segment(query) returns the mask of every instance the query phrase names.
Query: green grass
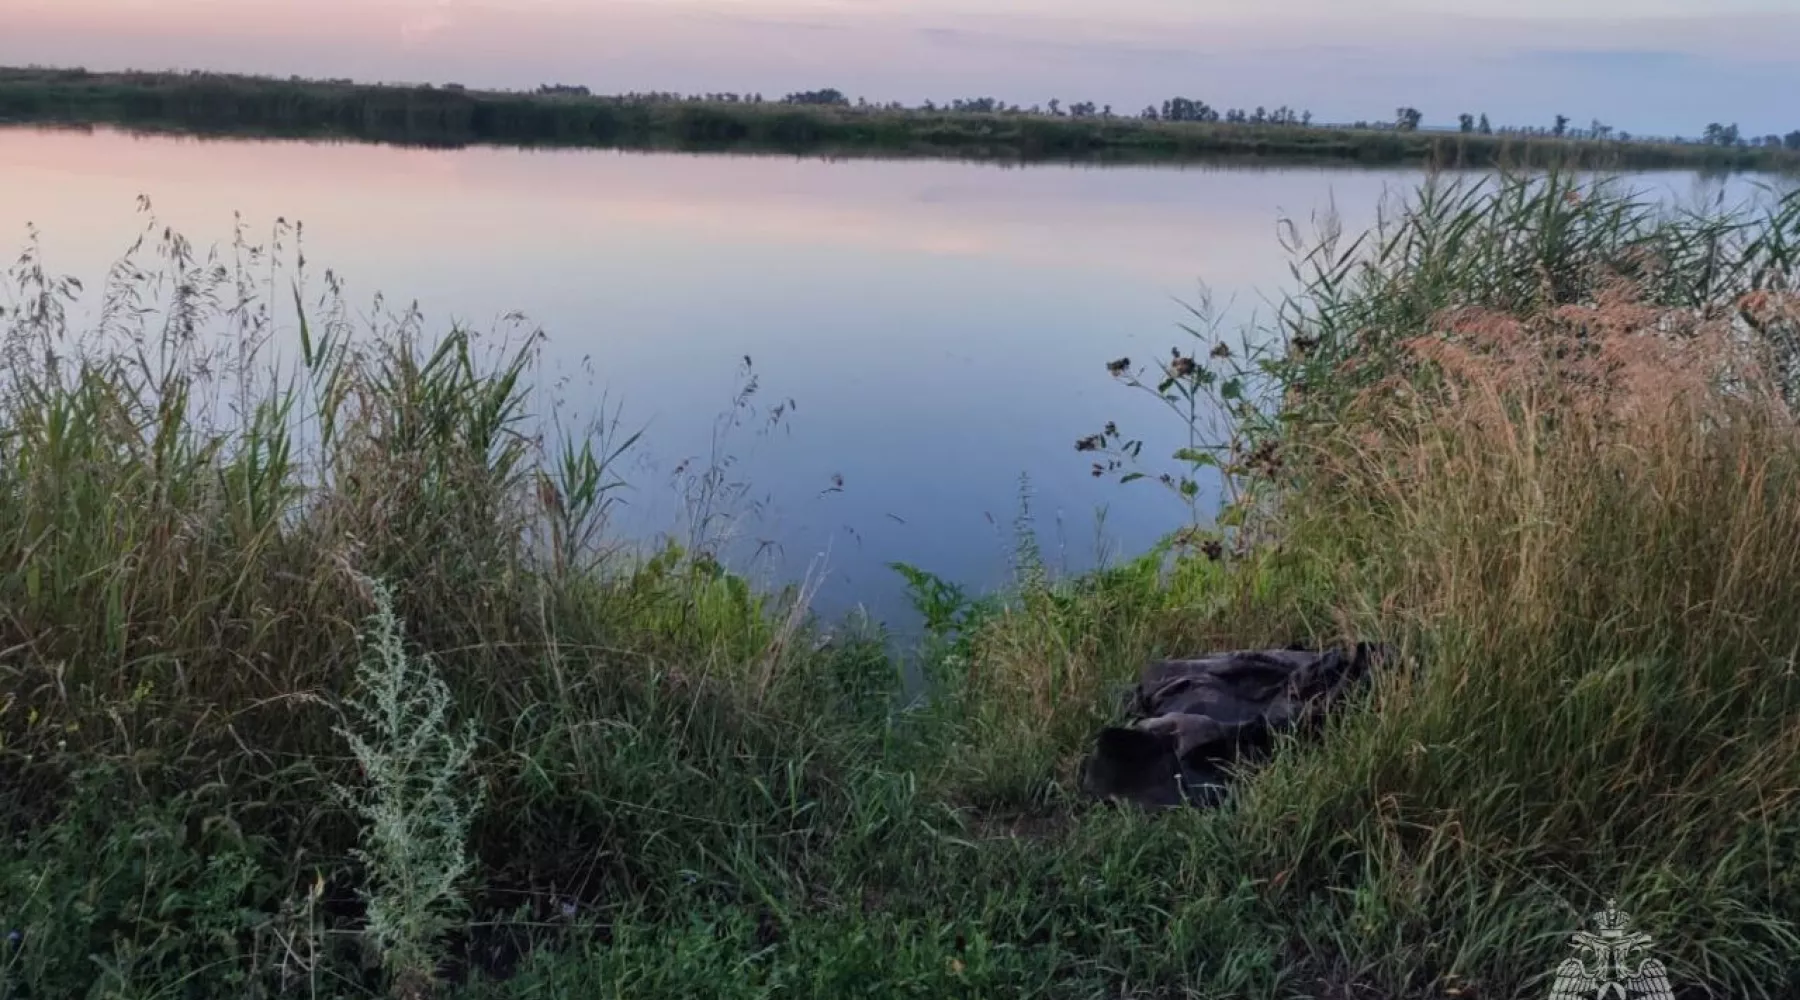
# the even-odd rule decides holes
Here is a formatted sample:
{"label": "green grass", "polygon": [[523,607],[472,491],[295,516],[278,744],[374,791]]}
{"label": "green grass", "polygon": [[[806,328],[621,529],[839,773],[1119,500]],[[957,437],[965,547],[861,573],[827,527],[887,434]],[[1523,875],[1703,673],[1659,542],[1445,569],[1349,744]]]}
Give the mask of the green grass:
{"label": "green grass", "polygon": [[1140,118],[980,112],[645,97],[472,90],[448,86],[379,85],[204,73],[91,72],[69,69],[0,68],[0,122],[101,125],[202,135],[343,138],[432,146],[483,144],[792,153],[839,156],[941,156],[1000,161],[1196,162],[1226,159],[1375,165],[1428,164],[1445,167],[1562,166],[1608,169],[1796,170],[1800,151],[1773,148],[1360,128],[1155,121]]}
{"label": "green grass", "polygon": [[[1273,348],[1219,351],[1207,336],[1125,380],[1170,399],[1182,421],[1220,400],[1232,422],[1167,465],[1170,487],[1224,473],[1236,502],[1142,556],[1078,579],[1048,578],[1022,544],[1019,586],[977,601],[906,568],[935,634],[920,652],[931,699],[912,703],[878,633],[821,634],[788,593],[765,594],[681,548],[619,549],[606,520],[622,441],[545,445],[530,343],[457,330],[427,340],[405,319],[359,326],[334,292],[267,278],[294,236],[225,248],[217,265],[148,219],[144,244],[102,284],[82,290],[44,274],[29,251],[13,269],[0,355],[0,807],[8,850],[0,861],[0,997],[419,996],[419,950],[438,959],[439,988],[459,996],[1538,996],[1581,918],[1614,895],[1651,935],[1677,981],[1734,996],[1793,996],[1800,939],[1800,441],[1779,384],[1795,349],[1800,199],[1758,217],[1670,217],[1615,190],[1550,177],[1433,184],[1364,241],[1325,240],[1300,257]],[[1340,637],[1392,641],[1417,665],[1385,676],[1313,746],[1289,746],[1223,810],[1146,816],[1081,801],[1076,761],[1145,656]],[[1154,489],[1163,470],[1111,431],[1092,447]],[[97,330],[69,330],[64,311],[79,294],[111,305]],[[274,337],[304,345],[278,360]],[[475,733],[466,773],[455,749]]]}

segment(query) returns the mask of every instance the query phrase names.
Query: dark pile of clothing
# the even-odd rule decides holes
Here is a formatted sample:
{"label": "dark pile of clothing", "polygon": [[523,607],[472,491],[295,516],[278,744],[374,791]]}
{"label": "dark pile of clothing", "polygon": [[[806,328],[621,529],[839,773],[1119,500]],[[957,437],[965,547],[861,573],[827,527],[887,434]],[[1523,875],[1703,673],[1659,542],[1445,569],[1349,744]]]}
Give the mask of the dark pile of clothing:
{"label": "dark pile of clothing", "polygon": [[1147,807],[1208,806],[1223,802],[1233,768],[1265,758],[1277,733],[1310,730],[1377,666],[1391,661],[1394,653],[1386,647],[1359,642],[1354,648],[1253,650],[1224,652],[1193,659],[1155,661],[1147,665],[1127,707],[1130,723],[1104,729],[1081,771],[1083,790],[1100,798],[1133,802]]}

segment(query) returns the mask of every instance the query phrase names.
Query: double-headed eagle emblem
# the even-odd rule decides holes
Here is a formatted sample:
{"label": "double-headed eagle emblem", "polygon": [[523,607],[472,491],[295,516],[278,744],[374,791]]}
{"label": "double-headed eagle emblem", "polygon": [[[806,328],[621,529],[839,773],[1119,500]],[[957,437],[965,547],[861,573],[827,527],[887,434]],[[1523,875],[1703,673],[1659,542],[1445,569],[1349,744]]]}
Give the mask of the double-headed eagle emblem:
{"label": "double-headed eagle emblem", "polygon": [[1608,900],[1605,910],[1592,916],[1596,931],[1577,931],[1570,942],[1577,954],[1561,963],[1550,991],[1551,1000],[1674,1000],[1663,962],[1645,955],[1652,942],[1649,935],[1631,930],[1629,916],[1619,911],[1613,900]]}

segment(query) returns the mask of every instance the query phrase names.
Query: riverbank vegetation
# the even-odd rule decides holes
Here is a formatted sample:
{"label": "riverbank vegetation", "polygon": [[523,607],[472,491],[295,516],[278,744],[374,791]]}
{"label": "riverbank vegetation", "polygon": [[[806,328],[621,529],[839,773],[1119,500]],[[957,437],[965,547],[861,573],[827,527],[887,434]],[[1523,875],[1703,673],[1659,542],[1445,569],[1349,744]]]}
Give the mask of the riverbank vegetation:
{"label": "riverbank vegetation", "polygon": [[854,101],[832,88],[765,99],[755,94],[595,96],[582,86],[546,85],[534,91],[479,91],[456,85],[379,85],[204,73],[89,72],[76,69],[0,68],[0,122],[104,126],[205,135],[336,138],[436,146],[482,144],[698,150],[763,150],[820,155],[947,156],[1008,161],[1200,161],[1224,158],[1470,167],[1559,165],[1604,169],[1800,170],[1800,133],[1772,142],[1739,140],[1737,126],[1709,125],[1704,143],[1632,138],[1596,122],[1587,130],[1571,129],[1566,115],[1544,128],[1496,127],[1465,113],[1458,131],[1424,131],[1418,109],[1398,108],[1392,118],[1338,125],[1313,124],[1311,113],[1288,108],[1216,109],[1201,100],[1178,97],[1130,114],[1084,102],[1023,108],[986,97],[907,107]]}
{"label": "riverbank vegetation", "polygon": [[[1681,983],[1752,998],[1800,991],[1800,436],[1794,427],[1800,198],[1754,216],[1673,216],[1620,190],[1550,176],[1431,183],[1367,237],[1293,232],[1297,277],[1274,328],[1236,345],[1201,331],[1161,359],[1115,359],[1112,376],[1195,420],[1195,447],[1159,464],[1118,427],[1097,428],[1070,457],[1153,489],[1223,478],[1231,503],[1178,527],[1162,549],[1073,580],[1047,574],[1023,533],[1018,585],[980,601],[911,571],[933,638],[916,653],[926,698],[914,699],[877,632],[811,621],[797,592],[760,594],[700,554],[672,547],[627,555],[607,531],[622,442],[605,435],[547,440],[530,341],[356,319],[330,284],[270,282],[272,256],[295,253],[291,229],[208,256],[152,221],[127,261],[89,289],[56,278],[28,251],[10,271],[0,395],[0,787],[0,996],[885,997],[964,996],[1501,997],[1541,991],[1583,918],[1615,896]],[[1343,638],[1392,642],[1407,658],[1309,746],[1287,746],[1222,809],[1142,815],[1081,800],[1076,761],[1146,656]],[[80,302],[103,305],[92,325],[71,325]]]}

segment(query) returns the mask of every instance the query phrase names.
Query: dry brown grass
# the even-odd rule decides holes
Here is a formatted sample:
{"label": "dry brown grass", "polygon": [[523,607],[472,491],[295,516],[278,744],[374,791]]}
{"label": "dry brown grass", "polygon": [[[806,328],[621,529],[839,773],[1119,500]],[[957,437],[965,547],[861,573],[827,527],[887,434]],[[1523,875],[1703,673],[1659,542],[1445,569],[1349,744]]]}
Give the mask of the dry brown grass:
{"label": "dry brown grass", "polygon": [[1429,958],[1426,929],[1453,897],[1470,891],[1515,901],[1511,925],[1470,917],[1463,932],[1498,953],[1517,947],[1528,899],[1549,902],[1575,887],[1734,931],[1670,943],[1685,973],[1705,962],[1756,979],[1739,961],[1791,936],[1799,896],[1777,875],[1800,819],[1800,431],[1757,355],[1726,318],[1648,304],[1631,284],[1613,283],[1591,301],[1522,315],[1463,308],[1441,312],[1426,334],[1405,340],[1400,370],[1359,394],[1341,422],[1289,445],[1313,474],[1288,507],[1292,544],[1330,569],[1333,601],[1359,632],[1393,641],[1414,655],[1419,671],[1381,677],[1367,713],[1343,721],[1328,754],[1280,761],[1251,791],[1247,821],[1267,876],[1312,886],[1354,884],[1367,933],[1331,942],[1400,979]]}
{"label": "dry brown grass", "polygon": [[[1630,284],[1614,283],[1592,304],[1564,305],[1527,318],[1468,308],[1444,313],[1432,334],[1405,341],[1407,366],[1360,397],[1349,415],[1357,433],[1325,441],[1318,450],[1344,502],[1386,512],[1404,549],[1411,606],[1495,612],[1496,594],[1510,594],[1508,615],[1557,621],[1628,581],[1664,590],[1672,573],[1701,575],[1681,591],[1699,607],[1748,614],[1767,586],[1785,585],[1790,570],[1780,557],[1800,544],[1800,500],[1781,491],[1800,459],[1800,437],[1758,355],[1726,319],[1646,304]],[[1643,532],[1651,550],[1674,533],[1691,538],[1691,554],[1640,580],[1632,532]],[[1578,579],[1584,598],[1574,609],[1550,597]],[[1601,553],[1620,560],[1611,566],[1595,560]]]}

